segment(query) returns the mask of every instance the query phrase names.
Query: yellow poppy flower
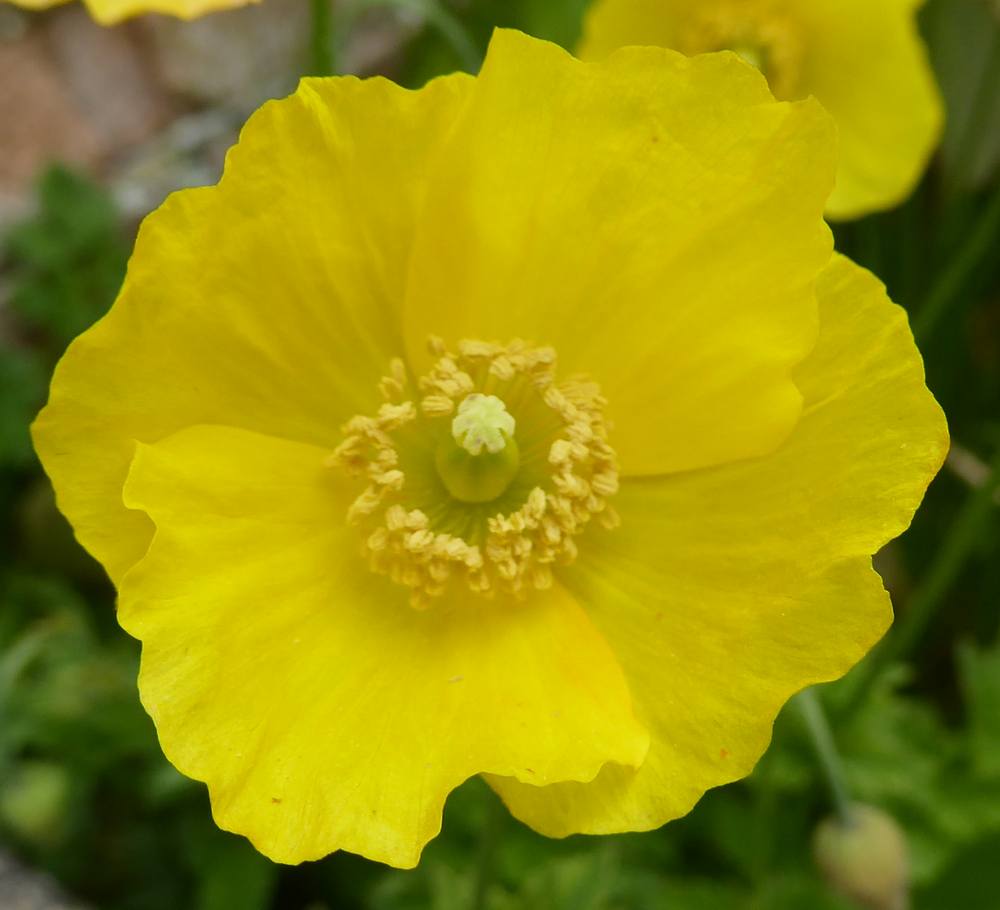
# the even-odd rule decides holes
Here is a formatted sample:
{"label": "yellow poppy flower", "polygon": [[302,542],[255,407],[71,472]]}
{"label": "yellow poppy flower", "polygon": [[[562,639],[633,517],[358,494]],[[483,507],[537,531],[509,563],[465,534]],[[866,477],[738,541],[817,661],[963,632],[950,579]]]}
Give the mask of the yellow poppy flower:
{"label": "yellow poppy flower", "polygon": [[675,48],[691,55],[730,48],[763,70],[775,95],[782,100],[797,100],[812,94],[831,112],[838,125],[841,158],[835,187],[826,210],[831,218],[852,218],[896,205],[910,194],[938,140],[942,123],[942,103],[916,27],[916,11],[923,0],[595,0],[586,17],[580,53],[584,59],[599,59],[622,45],[649,44]]}
{"label": "yellow poppy flower", "polygon": [[[82,0],[95,21],[105,25],[111,25],[140,14],[155,13],[170,15],[183,19],[193,19],[211,12],[245,6],[261,0]],[[29,10],[39,10],[61,5],[70,0],[0,0],[0,2],[10,2]]]}
{"label": "yellow poppy flower", "polygon": [[843,674],[885,630],[892,612],[869,555],[905,527],[944,454],[947,433],[902,314],[868,273],[832,254],[822,210],[834,174],[833,125],[817,102],[775,103],[759,74],[729,53],[692,58],[657,48],[629,48],[594,66],[513,31],[495,34],[480,76],[452,75],[411,93],[381,79],[307,79],[290,99],[266,104],[247,124],[218,186],[178,192],[143,223],[121,295],[108,316],[74,342],[56,370],[49,403],[33,427],[37,448],[78,535],[118,585],[120,623],[143,642],[140,692],[171,762],[208,786],[219,825],[246,835],[272,859],[295,863],[341,849],[408,867],[438,830],[445,796],[467,777],[483,773],[517,815],[544,833],[646,829],[685,813],[705,789],[746,775],[766,746],[775,712],[801,686]]}

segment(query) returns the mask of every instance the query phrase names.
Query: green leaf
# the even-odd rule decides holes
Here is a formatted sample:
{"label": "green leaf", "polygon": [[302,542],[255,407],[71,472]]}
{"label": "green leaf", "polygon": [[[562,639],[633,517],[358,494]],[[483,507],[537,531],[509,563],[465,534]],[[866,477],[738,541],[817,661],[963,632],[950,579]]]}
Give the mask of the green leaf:
{"label": "green leaf", "polygon": [[1000,163],[1000,93],[995,89],[1000,83],[1000,12],[982,0],[936,0],[927,6],[923,18],[932,61],[945,102],[947,116],[941,151],[948,186],[963,190],[977,189],[994,176]]}
{"label": "green leaf", "polygon": [[969,732],[968,741],[973,767],[978,776],[1000,779],[1000,647],[995,646],[989,650],[981,650],[970,644],[960,644],[957,650],[958,668],[968,714]]}
{"label": "green leaf", "polygon": [[747,905],[747,910],[824,910],[857,910],[857,906],[845,898],[839,896],[816,877],[794,876],[782,876],[774,879]]}
{"label": "green leaf", "polygon": [[663,884],[658,890],[655,900],[651,899],[646,902],[620,905],[622,907],[634,907],[652,910],[745,910],[748,906],[748,893],[744,890],[728,884],[706,880],[690,879],[677,882],[673,881]]}
{"label": "green leaf", "polygon": [[107,192],[86,178],[60,167],[53,167],[41,177],[38,187],[38,212],[10,229],[1,247],[11,273],[11,302],[14,310],[30,329],[42,334],[53,361],[69,341],[89,326],[109,308],[121,284],[128,255],[128,250],[113,201]]}
{"label": "green leaf", "polygon": [[574,48],[580,37],[583,13],[591,0],[547,0],[543,3],[536,0],[518,0],[515,7],[521,28],[529,34],[555,42],[570,50]]}
{"label": "green leaf", "polygon": [[915,895],[914,910],[990,910],[996,910],[1000,897],[1000,863],[996,862],[1000,854],[1000,830],[971,845],[958,854],[945,871],[931,886],[921,890]]}
{"label": "green leaf", "polygon": [[234,836],[221,834],[206,841],[200,866],[200,878],[193,910],[265,910],[270,904],[272,895],[277,883],[277,867],[259,853],[244,839]]}
{"label": "green leaf", "polygon": [[36,413],[44,401],[48,371],[35,353],[27,349],[0,347],[0,468],[7,467],[19,468],[31,463],[35,459],[28,428]]}

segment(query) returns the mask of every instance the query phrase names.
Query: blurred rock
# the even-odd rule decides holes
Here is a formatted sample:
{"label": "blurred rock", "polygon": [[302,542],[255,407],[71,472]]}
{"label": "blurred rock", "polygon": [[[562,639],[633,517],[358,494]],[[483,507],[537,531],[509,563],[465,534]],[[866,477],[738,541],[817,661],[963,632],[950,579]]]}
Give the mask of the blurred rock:
{"label": "blurred rock", "polygon": [[38,18],[29,18],[0,6],[0,193],[0,229],[29,212],[32,182],[45,167],[56,161],[90,172],[158,132],[176,114],[169,95],[155,80],[153,69],[145,62],[138,33],[134,27],[102,28],[94,23],[80,4],[73,4]]}
{"label": "blurred rock", "polygon": [[[51,163],[60,162],[107,179],[127,219],[142,217],[174,189],[216,182],[224,155],[247,116],[267,99],[291,93],[307,66],[310,23],[309,5],[301,0],[273,0],[187,22],[164,16],[145,16],[113,28],[97,26],[80,3],[73,3],[37,17],[0,3],[0,229],[30,213],[33,180]],[[345,1],[337,14],[338,69],[356,74],[391,73],[402,47],[420,24],[382,9],[354,15]]]}
{"label": "blurred rock", "polygon": [[103,153],[110,154],[145,140],[172,118],[172,107],[167,93],[156,80],[153,68],[145,61],[138,30],[128,24],[112,28],[97,26],[81,4],[72,4],[47,19],[47,38],[62,79],[77,109],[100,139]]}
{"label": "blurred rock", "polygon": [[86,910],[83,906],[62,895],[50,879],[23,866],[6,853],[0,851],[0,893],[3,910]]}
{"label": "blurred rock", "polygon": [[168,89],[202,103],[220,104],[246,111],[254,109],[269,98],[287,94],[294,88],[306,51],[309,23],[309,5],[301,0],[269,0],[261,4],[215,13],[190,22],[159,16],[145,17],[140,23],[151,44],[160,79]]}
{"label": "blurred rock", "polygon": [[0,150],[0,224],[22,215],[26,205],[25,193],[38,172],[51,161],[58,160],[89,170],[100,159],[103,145],[95,129],[75,103],[41,33],[37,29],[17,40],[0,43]]}
{"label": "blurred rock", "polygon": [[377,7],[367,10],[351,21],[348,38],[340,50],[338,63],[341,72],[359,75],[381,74],[391,77],[398,68],[405,44],[416,36],[424,26],[422,18],[414,13],[382,7]]}
{"label": "blurred rock", "polygon": [[[269,99],[290,94],[307,67],[310,32],[309,5],[301,0],[268,0],[262,4],[216,13],[188,23],[161,16],[147,16],[140,22],[152,45],[161,79],[169,89],[200,103],[220,105],[240,111],[244,116]],[[343,72],[363,74],[384,70],[413,31],[415,26],[384,10],[373,10],[359,17],[335,12],[340,31],[348,30],[347,40],[339,50],[338,69]]]}
{"label": "blurred rock", "polygon": [[178,189],[213,184],[219,180],[226,151],[236,140],[244,117],[232,111],[216,108],[210,108],[204,111],[188,114],[175,120],[171,125],[148,142],[136,148],[117,165],[111,184],[111,188],[118,207],[126,218],[136,221],[161,204],[168,194]]}
{"label": "blurred rock", "polygon": [[13,41],[24,37],[30,27],[30,20],[27,14],[18,8],[8,5],[0,5],[0,43]]}

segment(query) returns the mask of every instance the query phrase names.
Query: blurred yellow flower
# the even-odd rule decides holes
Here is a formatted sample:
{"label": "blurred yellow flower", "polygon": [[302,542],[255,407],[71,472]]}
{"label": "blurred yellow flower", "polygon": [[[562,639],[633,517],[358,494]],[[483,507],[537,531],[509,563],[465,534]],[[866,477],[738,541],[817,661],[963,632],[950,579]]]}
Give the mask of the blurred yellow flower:
{"label": "blurred yellow flower", "polygon": [[266,104],[247,124],[218,186],[177,192],[143,224],[123,289],[110,314],[73,343],[55,372],[49,403],[33,427],[37,448],[78,535],[118,585],[120,623],[143,642],[140,690],[170,761],[208,786],[219,825],[246,835],[272,859],[294,863],[342,849],[408,867],[437,831],[446,794],[471,775],[484,774],[516,815],[546,834],[648,829],[687,812],[705,790],[747,774],[767,744],[775,712],[801,686],[843,674],[887,628],[892,612],[869,555],[904,529],[943,456],[948,436],[902,314],[871,275],[832,253],[822,211],[834,174],[833,124],[817,102],[775,103],[758,73],[727,53],[689,59],[668,49],[630,48],[593,67],[517,32],[496,33],[480,76],[450,75],[412,93],[381,79],[307,79],[290,99]]}
{"label": "blurred yellow flower", "polygon": [[942,123],[942,103],[916,27],[916,11],[923,0],[595,0],[586,18],[580,52],[582,59],[599,59],[623,45],[660,45],[692,54],[731,49],[763,70],[777,99],[794,100],[813,95],[831,112],[837,122],[841,157],[835,189],[826,209],[831,218],[852,218],[896,205],[911,192],[938,140]]}
{"label": "blurred yellow flower", "polygon": [[[184,19],[193,19],[211,12],[245,6],[261,0],[83,0],[86,7],[96,21],[104,25],[111,25],[140,14],[156,13],[169,15]],[[0,0],[0,2],[9,2],[27,9],[39,10],[61,5],[70,0]]]}

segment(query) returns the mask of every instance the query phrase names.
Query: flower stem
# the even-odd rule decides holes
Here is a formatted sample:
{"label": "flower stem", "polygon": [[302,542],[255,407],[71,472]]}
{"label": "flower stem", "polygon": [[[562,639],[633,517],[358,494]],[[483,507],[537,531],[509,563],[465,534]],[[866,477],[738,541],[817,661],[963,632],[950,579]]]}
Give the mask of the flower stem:
{"label": "flower stem", "polygon": [[[945,464],[948,469],[972,488],[977,489],[990,481],[991,475],[990,466],[985,463],[975,454],[952,440],[950,449]],[[1000,505],[1000,488],[994,491],[993,500],[995,504]]]}
{"label": "flower stem", "polygon": [[334,72],[333,53],[333,12],[330,0],[311,0],[310,15],[310,74],[318,76],[328,76]]}
{"label": "flower stem", "polygon": [[955,581],[978,542],[982,540],[985,526],[992,516],[1000,486],[1000,450],[990,465],[988,476],[971,491],[949,530],[904,613],[887,637],[858,669],[855,680],[851,680],[844,711],[849,712],[856,708],[864,694],[886,665],[906,656],[921,639],[942,601]]}
{"label": "flower stem", "polygon": [[835,810],[844,824],[849,824],[851,820],[851,802],[841,759],[835,743],[832,731],[821,703],[814,689],[808,688],[798,694],[794,700],[812,740],[821,770],[826,778]]}
{"label": "flower stem", "polygon": [[490,793],[489,812],[483,828],[480,843],[480,848],[470,906],[470,910],[484,910],[488,905],[488,899],[494,878],[496,853],[500,842],[500,835],[504,810],[503,804],[495,794]]}
{"label": "flower stem", "polygon": [[[982,125],[989,115],[988,111],[993,101],[995,82],[994,75],[993,58],[1000,45],[997,28],[989,28],[989,42],[981,57],[978,76],[974,89],[968,94],[969,100],[953,157],[953,164],[946,175],[945,188],[952,196],[960,191],[962,178],[972,170],[973,159],[977,150],[977,141],[982,133]],[[984,9],[984,19],[990,16]]]}
{"label": "flower stem", "polygon": [[985,258],[995,249],[997,235],[1000,231],[1000,185],[998,185],[984,210],[955,255],[940,274],[913,319],[913,330],[917,341],[922,343],[930,337],[948,311],[954,299],[960,295],[971,275]]}

